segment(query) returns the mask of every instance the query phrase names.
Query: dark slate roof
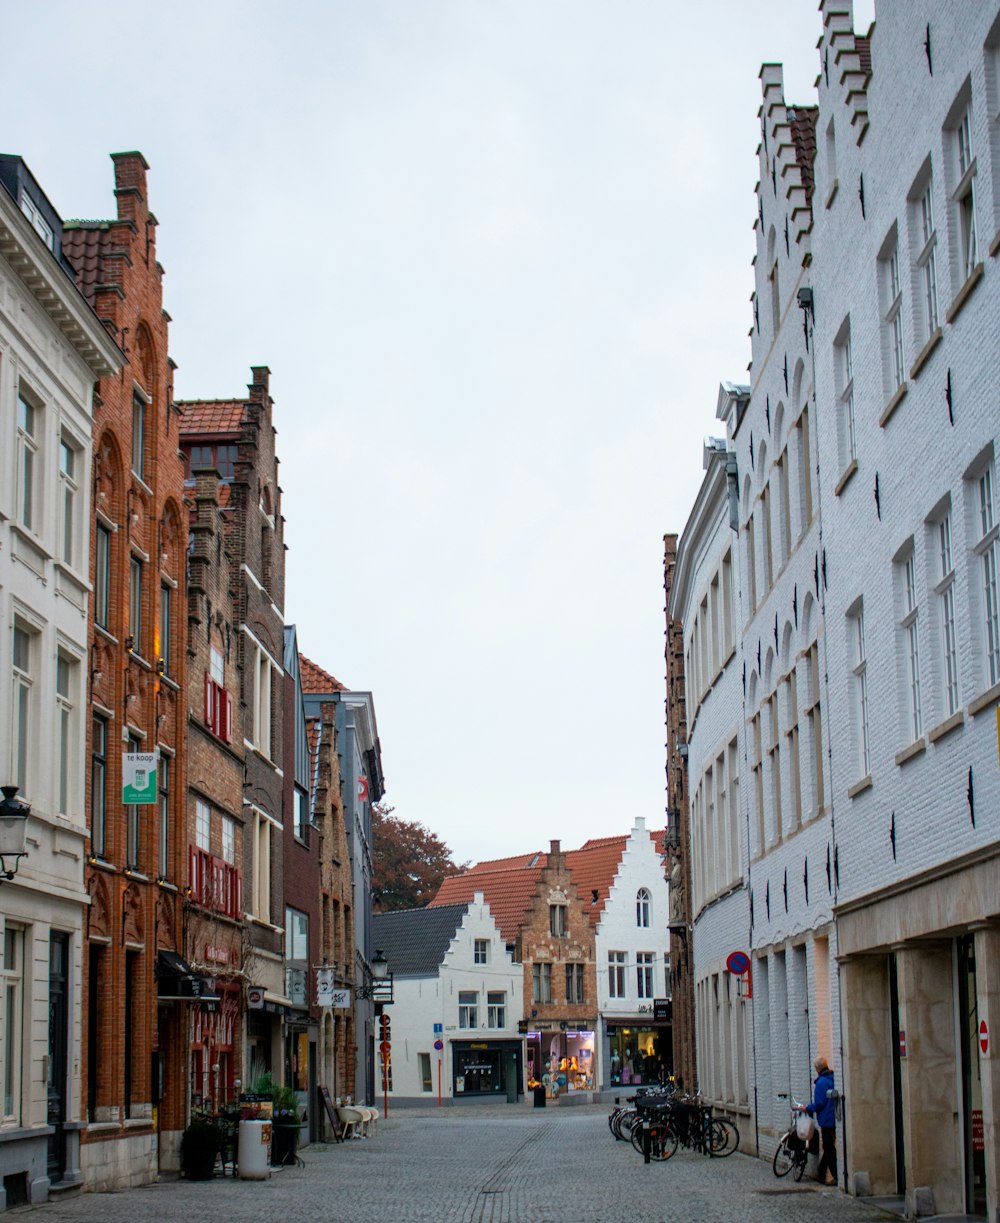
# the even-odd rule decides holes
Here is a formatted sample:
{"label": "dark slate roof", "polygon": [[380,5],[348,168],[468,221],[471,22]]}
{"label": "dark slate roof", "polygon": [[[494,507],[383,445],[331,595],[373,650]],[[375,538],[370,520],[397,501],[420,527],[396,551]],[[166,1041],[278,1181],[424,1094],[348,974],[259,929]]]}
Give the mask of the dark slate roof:
{"label": "dark slate roof", "polygon": [[389,962],[389,969],[394,975],[402,977],[435,976],[468,908],[467,903],[376,914],[373,918],[373,944],[376,950],[381,950]]}

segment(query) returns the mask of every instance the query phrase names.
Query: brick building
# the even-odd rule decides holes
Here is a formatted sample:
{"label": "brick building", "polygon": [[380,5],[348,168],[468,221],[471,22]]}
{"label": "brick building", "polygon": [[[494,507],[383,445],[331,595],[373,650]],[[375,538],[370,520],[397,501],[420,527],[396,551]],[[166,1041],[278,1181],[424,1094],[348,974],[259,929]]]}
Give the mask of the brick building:
{"label": "brick building", "polygon": [[[83,976],[83,1019],[86,1038],[83,1078],[88,1125],[82,1136],[81,1165],[88,1188],[115,1188],[147,1182],[158,1174],[158,1136],[175,1133],[183,1126],[187,1015],[183,1005],[156,1003],[161,952],[174,957],[184,948],[179,895],[186,876],[182,830],[186,668],[184,627],[187,524],[181,501],[183,473],[178,451],[180,415],[172,401],[172,366],[168,351],[168,317],[163,308],[162,269],[156,259],[156,220],[149,208],[145,159],[136,152],[113,155],[117,216],[109,221],[79,221],[66,228],[64,250],[77,272],[77,283],[128,359],[121,372],[101,379],[95,400],[91,532],[90,713],[87,730],[91,782],[88,798],[89,837],[85,879],[90,898],[87,961]],[[159,754],[154,802],[122,804],[123,752]]]}
{"label": "brick building", "polygon": [[319,838],[319,886],[320,908],[318,962],[332,971],[332,988],[350,990],[351,1005],[345,1008],[321,1007],[317,1062],[319,1082],[327,1087],[334,1097],[353,1094],[357,1048],[353,994],[353,948],[355,944],[352,861],[345,820],[337,736],[337,703],[321,695],[344,690],[343,685],[304,656],[299,656],[302,691],[309,694],[306,724],[310,747],[312,824]]}
{"label": "brick building", "polygon": [[0,644],[0,785],[18,787],[18,798],[30,804],[24,859],[5,858],[4,867],[17,873],[0,888],[0,1102],[4,1138],[0,1146],[0,1207],[45,1201],[51,1185],[80,1183],[80,1132],[87,1122],[81,1072],[86,1037],[80,1025],[81,973],[87,962],[85,935],[88,898],[84,885],[88,649],[89,535],[94,389],[97,378],[110,379],[125,358],[79,291],[63,250],[62,221],[20,157],[0,158],[0,620],[4,625]]}
{"label": "brick building", "polygon": [[252,984],[263,987],[264,1007],[247,1012],[243,1084],[248,1086],[265,1071],[280,1082],[283,1060],[282,1021],[290,1002],[285,993],[284,963],[283,828],[285,818],[283,766],[284,739],[284,558],[283,523],[268,368],[255,366],[246,399],[184,402],[180,443],[192,471],[209,461],[231,479],[228,486],[230,583],[234,593],[237,617],[233,655],[239,682],[239,714],[234,713],[234,724],[242,727],[245,777],[242,804],[243,836],[243,897],[247,932],[243,952],[243,972],[253,976]]}
{"label": "brick building", "polygon": [[184,841],[187,858],[184,915],[184,956],[196,973],[212,980],[211,998],[196,997],[190,1004],[189,1108],[210,1107],[235,1097],[235,1081],[243,1076],[244,992],[248,971],[243,889],[245,848],[243,798],[244,766],[243,710],[240,703],[241,677],[237,660],[238,612],[232,580],[234,536],[229,493],[235,466],[223,456],[198,456],[205,463],[189,470],[187,486],[191,543],[188,556],[188,593],[187,792]]}

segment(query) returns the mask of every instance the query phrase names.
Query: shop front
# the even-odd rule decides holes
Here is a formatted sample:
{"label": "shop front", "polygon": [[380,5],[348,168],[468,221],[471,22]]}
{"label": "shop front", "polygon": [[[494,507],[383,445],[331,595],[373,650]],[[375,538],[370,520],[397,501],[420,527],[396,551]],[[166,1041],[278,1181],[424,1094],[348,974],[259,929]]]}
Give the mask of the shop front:
{"label": "shop front", "polygon": [[636,1086],[666,1081],[672,1071],[671,1029],[669,1024],[654,1023],[647,1017],[621,1022],[609,1022],[607,1026],[607,1061],[609,1086]]}
{"label": "shop front", "polygon": [[452,1041],[453,1095],[455,1099],[477,1096],[500,1096],[514,1102],[521,1090],[522,1074],[522,1052],[521,1041]]}
{"label": "shop front", "polygon": [[596,1089],[597,1076],[595,1031],[592,1026],[570,1026],[560,1023],[548,1029],[528,1030],[526,1040],[526,1072],[529,1089],[538,1081],[545,1086],[547,1098],[554,1099],[571,1092]]}

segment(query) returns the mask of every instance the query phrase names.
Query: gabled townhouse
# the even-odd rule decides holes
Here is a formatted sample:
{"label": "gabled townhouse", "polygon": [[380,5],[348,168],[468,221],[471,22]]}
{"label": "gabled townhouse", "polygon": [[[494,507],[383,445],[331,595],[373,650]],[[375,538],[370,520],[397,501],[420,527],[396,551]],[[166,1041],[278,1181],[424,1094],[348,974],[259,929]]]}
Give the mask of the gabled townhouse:
{"label": "gabled townhouse", "polygon": [[850,2],[821,3],[818,148],[812,278],[816,293],[814,343],[824,545],[828,696],[831,726],[830,785],[834,810],[833,869],[841,1000],[848,1187],[897,1196],[905,1213],[952,1213],[994,1218],[1000,1205],[1000,1068],[992,1046],[1000,1024],[997,981],[1000,968],[1000,773],[997,766],[1000,666],[998,454],[1000,423],[996,386],[997,319],[1000,308],[1000,147],[996,138],[1000,88],[1000,6],[878,2],[874,28],[856,33]]}
{"label": "gabled townhouse", "polygon": [[168,349],[168,316],[163,306],[163,269],[156,259],[156,219],[149,207],[146,161],[139,152],[113,154],[116,216],[108,221],[74,221],[64,234],[64,251],[76,270],[78,285],[128,358],[121,372],[101,379],[95,400],[92,496],[89,504],[91,611],[88,675],[89,834],[85,878],[89,899],[82,1010],[86,1039],[83,1075],[88,1125],[82,1134],[81,1165],[88,1189],[117,1189],[149,1182],[158,1174],[161,1152],[174,1145],[184,1124],[189,1017],[173,978],[195,979],[183,960],[182,892],[188,871],[184,844],[186,692],[185,571],[188,525],[182,502],[183,472],[178,450],[180,416],[173,398],[173,366]]}
{"label": "gabled townhouse", "polygon": [[[185,492],[189,508],[188,597],[188,709],[186,751],[187,803],[184,841],[188,860],[184,894],[185,960],[206,983],[188,1003],[190,1052],[187,1108],[214,1110],[236,1096],[236,1083],[244,1075],[245,989],[249,967],[244,916],[244,750],[237,642],[239,616],[232,583],[234,537],[229,496],[234,465],[199,455],[200,466],[189,466]],[[162,981],[161,994],[174,989],[180,997],[191,994],[191,980]],[[179,1150],[161,1151],[161,1166],[179,1166]]]}
{"label": "gabled townhouse", "polygon": [[88,1121],[86,1086],[80,1075],[87,1048],[81,1019],[82,979],[86,972],[87,893],[85,886],[88,691],[91,654],[88,627],[92,437],[96,382],[112,377],[126,359],[75,283],[75,271],[66,259],[62,221],[21,157],[0,155],[0,652],[0,785],[17,788],[16,799],[31,805],[25,832],[27,857],[4,859],[3,870],[17,873],[0,883],[0,1208],[44,1202],[53,1188],[81,1183],[80,1133]]}
{"label": "gabled townhouse", "polygon": [[295,1089],[313,1128],[317,1111],[312,1107],[318,1086],[319,1020],[316,968],[320,961],[321,928],[320,855],[322,844],[312,801],[312,767],[296,629],[292,626],[284,627],[284,723],[285,745],[283,756],[285,789],[284,810],[292,815],[284,820],[284,871],[285,993],[291,1004],[285,1023],[284,1082]]}
{"label": "gabled townhouse", "polygon": [[340,779],[340,801],[349,852],[353,894],[352,909],[342,928],[353,935],[353,943],[344,947],[344,958],[339,971],[354,991],[352,1030],[355,1062],[352,1079],[340,1075],[344,1093],[371,1104],[381,1087],[382,1075],[375,1062],[376,1016],[382,1005],[371,989],[374,948],[372,926],[371,805],[383,798],[385,787],[373,694],[348,690],[332,676],[303,656],[301,660],[306,718],[322,717],[323,706],[330,705],[336,712],[335,727]]}
{"label": "gabled townhouse", "polygon": [[595,952],[598,1022],[598,1071],[594,1077],[594,1088],[607,1089],[667,1080],[673,1066],[669,947],[669,888],[664,870],[663,833],[651,833],[640,815],[628,835],[591,839],[578,849],[565,852],[566,861],[595,933]]}
{"label": "gabled townhouse", "polygon": [[452,1102],[502,1099],[516,1103],[523,1091],[523,1040],[518,1031],[522,993],[522,971],[507,946],[482,892],[476,892],[469,903],[377,914],[373,918],[373,939],[393,967],[394,1004],[391,1010],[391,1059],[389,1065],[389,1098],[392,1103]]}
{"label": "gabled townhouse", "polygon": [[310,745],[312,822],[318,834],[320,919],[319,934],[319,960],[329,989],[321,997],[317,1062],[319,1082],[335,1098],[354,1093],[357,1050],[353,982],[354,952],[353,879],[351,853],[345,820],[337,737],[337,703],[319,695],[344,689],[340,682],[300,655],[300,680],[303,691],[317,698],[309,701],[306,725]]}
{"label": "gabled townhouse", "polygon": [[[732,952],[748,953],[750,924],[749,888],[746,884],[746,823],[741,805],[741,765],[745,757],[741,656],[738,650],[738,605],[735,465],[725,439],[706,439],[703,454],[705,477],[679,542],[671,582],[669,616],[683,624],[683,675],[689,679],[683,705],[687,717],[684,736],[691,874],[691,952],[693,956],[697,1061],[697,1083],[706,1100],[737,1118],[749,1115],[749,978],[731,973],[726,965]],[[750,388],[723,383],[719,396],[719,415],[734,426],[747,408]],[[745,1149],[754,1132],[748,1125],[741,1146]]]}
{"label": "gabled townhouse", "polygon": [[292,814],[284,810],[284,542],[273,405],[269,390],[270,370],[253,366],[247,398],[221,401],[186,401],[178,405],[183,416],[179,441],[190,471],[209,464],[228,478],[229,574],[238,612],[234,648],[240,707],[232,723],[241,729],[245,775],[241,809],[243,828],[243,901],[246,933],[242,971],[251,976],[259,1006],[247,1007],[242,1081],[246,1089],[264,1072],[281,1082],[284,1062],[284,1020],[292,1003],[285,993],[284,951],[283,826]]}

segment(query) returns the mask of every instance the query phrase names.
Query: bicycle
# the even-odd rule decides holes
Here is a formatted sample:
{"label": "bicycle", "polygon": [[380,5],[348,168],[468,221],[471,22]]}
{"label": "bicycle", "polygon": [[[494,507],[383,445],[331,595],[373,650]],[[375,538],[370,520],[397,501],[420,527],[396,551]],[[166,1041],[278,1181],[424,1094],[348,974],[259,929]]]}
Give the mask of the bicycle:
{"label": "bicycle", "polygon": [[[740,1132],[730,1119],[713,1117],[711,1106],[701,1104],[698,1098],[681,1101],[670,1101],[661,1105],[646,1105],[643,1115],[632,1130],[631,1141],[637,1152],[644,1154],[644,1137],[647,1130],[650,1136],[650,1158],[661,1160],[669,1158],[680,1145],[717,1158],[726,1157],[738,1148]],[[653,1110],[660,1115],[653,1118],[648,1114]]]}
{"label": "bicycle", "polygon": [[[792,1104],[789,1128],[781,1137],[773,1159],[773,1171],[775,1176],[780,1178],[792,1173],[795,1181],[801,1181],[804,1174],[808,1157],[808,1142],[799,1136],[797,1130],[797,1121],[804,1111],[805,1105],[792,1097]],[[786,1093],[779,1093],[780,1100],[788,1098]]]}

